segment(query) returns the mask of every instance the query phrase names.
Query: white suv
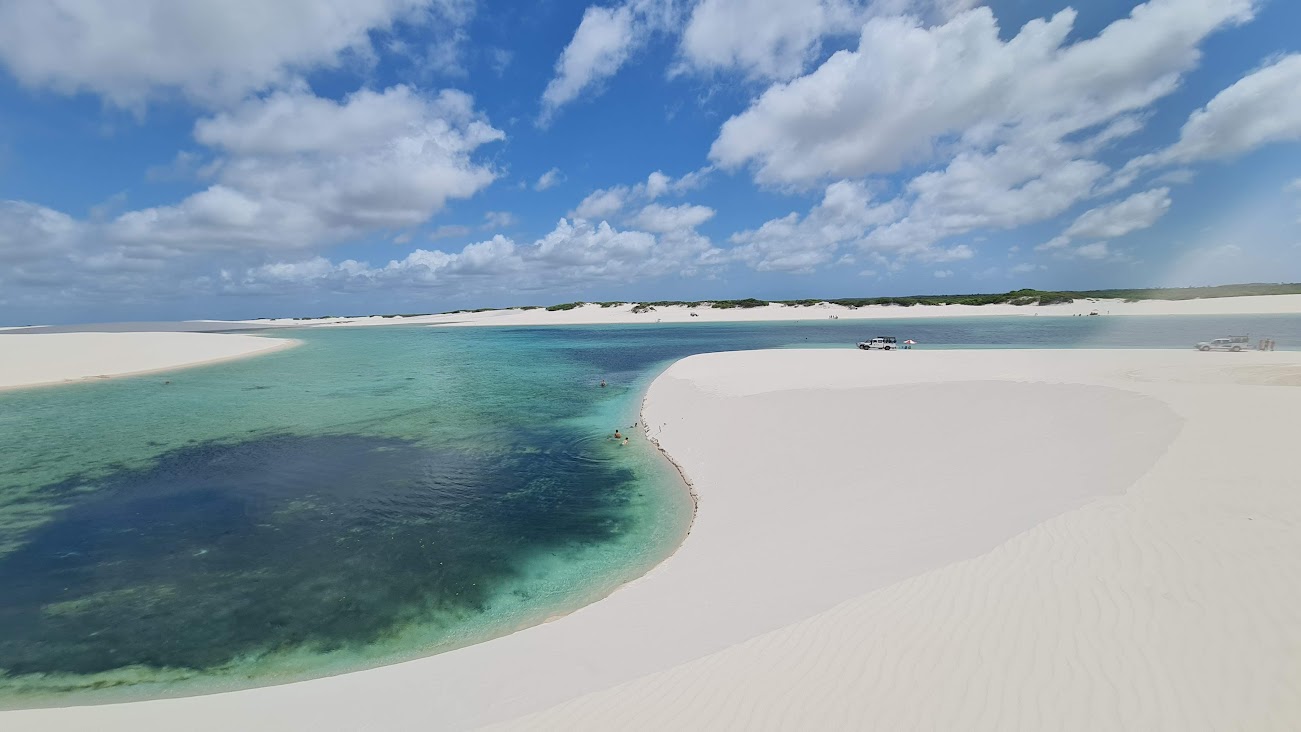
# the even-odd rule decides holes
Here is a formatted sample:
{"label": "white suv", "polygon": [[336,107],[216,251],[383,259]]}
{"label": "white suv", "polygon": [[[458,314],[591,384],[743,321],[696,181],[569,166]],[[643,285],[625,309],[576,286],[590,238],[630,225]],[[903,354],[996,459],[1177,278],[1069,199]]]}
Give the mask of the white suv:
{"label": "white suv", "polygon": [[896,337],[876,337],[866,341],[857,344],[858,348],[864,350],[892,350],[898,347]]}
{"label": "white suv", "polygon": [[1231,337],[1217,338],[1207,342],[1199,342],[1196,347],[1200,351],[1223,351],[1238,352],[1243,350],[1247,350],[1252,348],[1246,336],[1239,336],[1237,337]]}

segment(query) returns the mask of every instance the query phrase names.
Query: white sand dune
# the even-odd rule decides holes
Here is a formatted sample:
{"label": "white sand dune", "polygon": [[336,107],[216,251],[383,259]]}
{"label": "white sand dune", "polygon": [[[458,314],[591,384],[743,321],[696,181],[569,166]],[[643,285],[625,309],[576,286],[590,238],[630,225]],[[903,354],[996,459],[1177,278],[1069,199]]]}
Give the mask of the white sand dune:
{"label": "white sand dune", "polygon": [[649,431],[693,479],[700,496],[697,522],[679,551],[650,573],[581,611],[506,637],[426,659],[314,681],[200,697],[114,705],[0,713],[0,726],[17,729],[462,729],[496,722],[519,729],[1294,729],[1301,716],[1301,530],[1301,455],[1294,447],[1301,392],[1301,353],[1202,354],[1191,351],[971,351],[874,353],[826,350],[711,354],[681,360],[653,383],[643,412]]}
{"label": "white sand dune", "polygon": [[[833,405],[810,410],[811,398],[858,384],[937,384],[963,390],[963,401],[998,396],[1008,410],[962,422],[963,431],[1006,435],[997,466],[971,459],[966,445],[933,438],[957,417],[939,386],[863,389],[842,394],[845,403],[877,390],[891,409],[894,397],[914,391],[913,415],[881,415],[916,436],[922,451],[879,453],[865,436],[859,465],[889,473],[918,469],[916,461],[963,462],[971,471],[958,484],[989,499],[967,516],[975,524],[1005,518],[1004,484],[1043,480],[1025,472],[1046,445],[1008,432],[1025,414],[1018,398],[1047,399],[1046,431],[1082,416],[1034,381],[1091,383],[1094,397],[1119,400],[1099,407],[1108,417],[1094,423],[1086,410],[1073,451],[1051,458],[1065,479],[1078,469],[1071,459],[1112,463],[1117,456],[1106,440],[1144,441],[1154,464],[1124,492],[1045,521],[981,556],[918,575],[724,651],[504,726],[522,729],[588,729],[1293,730],[1301,727],[1301,465],[1295,445],[1301,434],[1301,359],[1294,354],[1257,354],[1231,362],[1182,353],[1057,352],[953,354],[912,352],[870,362],[839,352],[773,352],[696,357],[679,363],[659,382],[665,445],[698,480],[707,501],[726,461],[702,444],[714,433],[754,440],[748,461],[781,472],[789,459],[807,467],[801,455],[775,442],[838,411]],[[1151,414],[1141,423],[1121,408],[1126,399],[1158,401],[1178,417],[1178,435],[1164,435],[1170,424]],[[789,398],[786,410],[750,411],[758,399]],[[832,418],[829,426],[862,432]]]}
{"label": "white sand dune", "polygon": [[271,339],[248,335],[173,332],[140,332],[118,333],[84,332],[77,333],[9,334],[0,336],[0,389],[36,386],[163,371],[245,357],[291,347],[299,342],[286,339]]}
{"label": "white sand dune", "polygon": [[1042,306],[989,305],[983,306],[952,305],[903,307],[872,305],[853,309],[828,303],[804,306],[774,304],[752,308],[715,309],[710,307],[661,306],[647,312],[633,313],[634,304],[605,307],[595,304],[586,304],[569,310],[513,309],[400,317],[377,316],[299,320],[288,318],[237,322],[322,327],[384,325],[509,326],[654,323],[754,322],[840,319],[855,320],[910,318],[999,316],[1081,316],[1096,312],[1099,316],[1152,315],[1210,315],[1301,314],[1301,295],[1271,295],[1197,299],[1176,301],[1156,300],[1133,302],[1114,300],[1081,299],[1073,303]]}

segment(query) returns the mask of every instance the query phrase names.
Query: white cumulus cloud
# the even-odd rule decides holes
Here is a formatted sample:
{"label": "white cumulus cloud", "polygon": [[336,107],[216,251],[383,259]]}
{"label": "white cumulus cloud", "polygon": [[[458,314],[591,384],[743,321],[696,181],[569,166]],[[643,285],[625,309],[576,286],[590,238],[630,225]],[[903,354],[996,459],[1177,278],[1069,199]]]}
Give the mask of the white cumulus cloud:
{"label": "white cumulus cloud", "polygon": [[701,187],[713,168],[707,167],[686,174],[676,179],[659,171],[652,172],[645,181],[632,185],[618,185],[594,191],[582,200],[570,216],[583,219],[600,220],[610,218],[620,214],[628,206],[654,201],[666,195],[677,195]]}
{"label": "white cumulus cloud", "polygon": [[247,101],[231,111],[198,121],[195,138],[223,154],[213,167],[218,182],[177,204],[124,213],[106,231],[112,240],[125,245],[190,249],[286,248],[318,246],[373,230],[417,226],[441,209],[448,199],[469,197],[492,182],[497,173],[470,157],[478,147],[504,137],[477,112],[469,95],[451,90],[427,98],[403,85],[380,92],[361,90],[340,101],[322,99],[301,88]]}
{"label": "white cumulus cloud", "polygon": [[1169,159],[1180,162],[1235,156],[1269,143],[1301,140],[1301,54],[1293,54],[1250,74],[1218,94],[1203,108],[1193,113],[1182,129],[1179,141],[1165,154]]}
{"label": "white cumulus cloud", "polygon": [[656,233],[666,233],[694,229],[713,217],[716,213],[713,209],[705,206],[686,204],[674,207],[668,207],[657,204],[649,204],[630,220],[639,228]]}
{"label": "white cumulus cloud", "polygon": [[674,274],[689,275],[722,262],[706,238],[689,231],[676,231],[658,235],[644,231],[617,229],[604,222],[596,224],[580,219],[561,219],[552,231],[530,244],[520,244],[502,235],[468,245],[458,251],[417,249],[380,267],[349,259],[334,264],[321,256],[261,265],[226,274],[222,287],[229,292],[256,293],[283,293],[298,290],[355,291],[380,288],[389,290],[407,288],[436,289],[444,293],[545,291],[602,281],[625,282]]}
{"label": "white cumulus cloud", "polygon": [[545,191],[557,185],[565,178],[559,169],[554,167],[541,175],[534,184],[534,190],[539,191]]}
{"label": "white cumulus cloud", "polygon": [[559,108],[575,100],[588,88],[614,75],[629,57],[636,39],[634,27],[635,16],[632,8],[626,5],[614,8],[594,6],[587,8],[573,37],[556,62],[555,76],[548,84],[542,96],[542,112],[539,122],[548,124]]}
{"label": "white cumulus cloud", "polygon": [[868,231],[899,216],[899,208],[892,203],[877,204],[864,184],[851,181],[839,181],[827,186],[822,200],[804,218],[795,212],[766,222],[757,229],[732,234],[732,256],[758,270],[809,273],[818,267],[834,260],[843,246],[861,242]]}
{"label": "white cumulus cloud", "polygon": [[867,3],[851,0],[702,0],[693,9],[681,38],[680,51],[687,66],[699,72],[738,69],[751,76],[771,78],[789,78],[802,72],[811,58],[817,55],[823,38],[830,35],[856,34],[866,16]]}
{"label": "white cumulus cloud", "polygon": [[[1056,257],[1101,260],[1107,259],[1119,261],[1126,259],[1127,255],[1111,248],[1109,240],[1151,227],[1168,211],[1171,205],[1170,189],[1162,187],[1134,194],[1123,200],[1094,208],[1078,216],[1063,233],[1036,247],[1037,251],[1052,252]],[[1081,245],[1074,244],[1078,239],[1092,239],[1101,240]]]}
{"label": "white cumulus cloud", "polygon": [[1193,112],[1182,128],[1178,141],[1168,148],[1132,159],[1117,175],[1116,187],[1128,185],[1144,170],[1161,166],[1193,163],[1204,160],[1232,158],[1271,143],[1301,140],[1301,72],[1301,53],[1285,56],[1246,76],[1214,96],[1204,107]]}
{"label": "white cumulus cloud", "polygon": [[1134,194],[1124,200],[1092,209],[1079,216],[1064,232],[1064,236],[1074,238],[1113,239],[1141,229],[1149,228],[1167,212],[1171,204],[1170,188],[1158,188]]}
{"label": "white cumulus cloud", "polygon": [[258,0],[136,0],[114,3],[67,0],[8,0],[0,5],[0,60],[19,81],[30,87],[47,87],[63,93],[92,92],[121,107],[137,107],[159,92],[176,92],[206,104],[232,103],[252,91],[279,85],[312,68],[338,66],[349,52],[360,58],[373,52],[368,31],[389,29],[395,22],[446,4],[429,0],[278,0],[269,3]]}
{"label": "white cumulus cloud", "polygon": [[725,122],[712,148],[711,159],[727,168],[751,165],[758,182],[806,184],[817,180],[896,171],[906,163],[930,160],[940,139],[954,135],[967,145],[986,147],[1014,138],[1027,127],[1059,137],[1104,123],[1126,112],[1142,109],[1175,89],[1180,76],[1199,60],[1198,44],[1212,31],[1252,17],[1252,0],[1150,0],[1094,37],[1068,43],[1075,21],[1074,10],[1063,10],[1049,19],[1032,21],[1005,42],[990,9],[971,9],[938,26],[927,27],[908,17],[877,17],[866,22],[856,50],[838,52],[810,74],[770,87],[745,111]]}

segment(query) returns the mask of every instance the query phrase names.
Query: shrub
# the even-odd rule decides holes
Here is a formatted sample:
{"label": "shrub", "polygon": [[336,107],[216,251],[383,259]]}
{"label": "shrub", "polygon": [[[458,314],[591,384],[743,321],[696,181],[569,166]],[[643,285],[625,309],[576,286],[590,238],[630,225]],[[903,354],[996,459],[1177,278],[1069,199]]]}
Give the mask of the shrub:
{"label": "shrub", "polygon": [[752,298],[747,298],[740,300],[731,300],[715,301],[711,303],[711,307],[718,309],[745,308],[751,308],[767,306],[769,302]]}

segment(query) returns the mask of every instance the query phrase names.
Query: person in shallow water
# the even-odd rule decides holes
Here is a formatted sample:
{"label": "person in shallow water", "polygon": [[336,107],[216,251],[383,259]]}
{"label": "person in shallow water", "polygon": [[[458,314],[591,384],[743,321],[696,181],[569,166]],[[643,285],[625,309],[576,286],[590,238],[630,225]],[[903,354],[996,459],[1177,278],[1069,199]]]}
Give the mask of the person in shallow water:
{"label": "person in shallow water", "polygon": [[616,428],[613,435],[613,439],[617,440],[622,439],[623,436],[621,435],[620,430]]}
{"label": "person in shallow water", "polygon": [[603,378],[600,383],[600,387],[604,389],[607,385],[606,382]]}
{"label": "person in shallow water", "polygon": [[629,438],[625,437],[620,445],[621,446],[626,446],[629,442]]}

